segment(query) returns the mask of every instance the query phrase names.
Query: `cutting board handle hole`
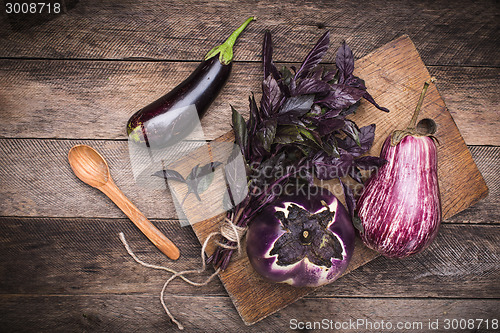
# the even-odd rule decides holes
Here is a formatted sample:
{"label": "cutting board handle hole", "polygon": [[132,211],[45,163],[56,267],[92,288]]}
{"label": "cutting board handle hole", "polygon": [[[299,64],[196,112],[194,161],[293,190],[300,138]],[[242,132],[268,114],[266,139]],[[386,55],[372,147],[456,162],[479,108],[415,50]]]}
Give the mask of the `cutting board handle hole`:
{"label": "cutting board handle hole", "polygon": [[424,135],[433,135],[437,130],[437,125],[435,121],[429,118],[424,118],[417,123],[416,129],[419,134]]}

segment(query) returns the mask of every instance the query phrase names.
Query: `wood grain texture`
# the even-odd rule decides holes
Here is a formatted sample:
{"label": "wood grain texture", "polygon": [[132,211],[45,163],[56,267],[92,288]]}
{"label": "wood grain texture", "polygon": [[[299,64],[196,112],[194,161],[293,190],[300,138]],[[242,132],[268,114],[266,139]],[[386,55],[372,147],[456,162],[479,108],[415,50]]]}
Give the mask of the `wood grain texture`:
{"label": "wood grain texture", "polygon": [[500,134],[497,128],[500,121],[500,97],[498,93],[500,90],[500,68],[466,67],[430,66],[428,69],[431,75],[436,77],[438,81],[436,85],[460,132],[467,144],[474,145],[500,145]]}
{"label": "wood grain texture", "polygon": [[[327,0],[305,2],[297,0],[287,1],[286,5],[276,0],[263,2],[219,0],[215,1],[149,1],[113,0],[101,1],[78,1],[73,8],[49,21],[28,23],[30,18],[26,18],[25,27],[11,26],[0,33],[0,57],[72,58],[103,59],[145,58],[175,60],[199,60],[214,46],[221,42],[242,22],[249,16],[257,16],[259,20],[251,25],[239,41],[235,54],[237,60],[254,61],[260,59],[260,45],[264,30],[269,28],[276,37],[277,52],[275,59],[281,61],[300,61],[309,49],[308,43],[312,44],[325,29],[331,30],[333,42],[339,43],[344,39],[354,48],[357,57],[361,57],[402,34],[408,34],[415,42],[426,63],[433,65],[482,65],[499,66],[498,4],[493,0],[476,1],[472,4],[445,0],[416,3],[400,0],[361,3],[356,1],[331,2]],[[326,60],[335,59],[331,52]]]}
{"label": "wood grain texture", "polygon": [[[378,156],[383,142],[388,135],[408,123],[413,113],[412,109],[416,105],[423,82],[429,80],[430,76],[415,47],[406,35],[389,43],[363,58],[359,60],[355,72],[365,79],[367,87],[377,87],[371,91],[378,102],[393,111],[387,114],[382,113],[370,105],[361,105],[352,118],[360,127],[375,123],[377,127],[373,146],[367,154]],[[438,173],[443,219],[449,218],[487,196],[488,189],[484,180],[476,166],[467,147],[435,86],[431,86],[427,93],[419,119],[430,118],[435,120],[438,128],[435,134],[440,142],[438,149]],[[252,268],[244,252],[230,264],[219,276],[240,315],[245,323],[250,325],[281,309],[311,292],[315,288],[295,288],[288,285],[276,285],[263,280]],[[186,200],[187,211],[192,211],[187,216],[202,244],[212,232],[219,231],[221,222],[226,215],[207,215],[207,209],[197,210],[189,209],[189,200]],[[347,272],[365,264],[378,256],[374,251],[370,251],[358,241]],[[182,174],[188,173],[194,165],[192,161],[201,162],[207,155],[205,150],[196,150],[186,158],[179,161],[177,170]],[[227,135],[217,139],[214,143],[234,140],[231,136]],[[208,255],[213,252],[213,248],[207,248]],[[225,182],[214,182],[220,186]],[[228,156],[231,150],[229,145]],[[204,218],[208,219],[199,223]],[[199,206],[198,201],[193,200]]]}
{"label": "wood grain texture", "polygon": [[[113,177],[116,183],[131,200],[149,219],[168,219],[177,217],[171,194],[164,183],[162,188],[145,186],[135,183],[126,141],[76,140],[0,139],[0,198],[0,216],[92,217],[111,218],[124,217],[123,213],[107,198],[97,190],[82,183],[72,172],[66,159],[69,149],[76,144],[87,144],[97,149],[107,160]],[[491,191],[488,197],[450,220],[455,222],[474,223],[500,223],[500,213],[498,209],[500,182],[498,166],[500,158],[500,147],[478,146],[470,146],[474,158]]]}
{"label": "wood grain texture", "polygon": [[[0,137],[9,138],[117,139],[126,140],[126,122],[133,113],[171,90],[191,73],[198,63],[158,62],[120,62],[33,60],[0,60],[0,119],[4,125]],[[500,88],[500,68],[431,66],[428,70],[439,80],[436,84],[467,144],[476,145],[500,145],[500,133],[497,129],[500,116],[498,92]],[[253,91],[258,101],[260,97],[262,74],[261,65],[256,63],[235,63],[229,80],[202,120],[205,137],[211,141],[230,130],[231,104],[248,118],[248,97]],[[377,95],[376,87],[369,87],[372,94]],[[333,45],[328,54],[335,54]]]}
{"label": "wood grain texture", "polygon": [[[126,219],[99,219],[0,218],[0,262],[0,295],[100,295],[123,294],[158,295],[163,282],[171,275],[163,271],[154,270],[140,266],[127,254],[117,235],[122,231],[137,256],[148,263],[167,266],[177,270],[196,269],[201,266],[200,259],[201,246],[191,228],[181,227],[179,221],[153,220],[159,229],[168,234],[181,250],[181,258],[177,261],[170,261],[159,251]],[[481,225],[443,224],[436,240],[428,250],[416,256],[401,260],[392,260],[380,257],[311,294],[311,297],[328,297],[332,295],[340,297],[430,297],[455,298],[500,298],[500,287],[497,282],[497,273],[500,268],[500,249],[496,245],[500,240],[500,226]],[[167,300],[172,296],[228,296],[220,281],[216,279],[206,286],[195,287],[176,280],[166,289]],[[211,269],[195,279],[200,281],[212,273]]]}
{"label": "wood grain texture", "polygon": [[[235,61],[232,77],[203,120],[206,137],[213,140],[230,130],[230,102],[247,117],[249,92],[260,92],[261,68],[261,45],[264,29],[270,29],[275,43],[275,60],[289,64],[301,61],[320,35],[328,28],[332,36],[332,46],[324,61],[330,65],[334,62],[336,46],[345,38],[358,59],[405,33],[410,36],[430,73],[438,78],[437,86],[491,192],[487,198],[445,221],[431,249],[417,256],[395,261],[380,257],[250,327],[244,326],[221,282],[217,280],[199,289],[174,280],[167,291],[167,303],[190,332],[265,332],[288,331],[290,320],[355,319],[406,321],[452,318],[498,318],[499,299],[498,266],[500,176],[499,92],[500,57],[498,20],[500,9],[496,0],[458,1],[443,0],[412,2],[403,0],[375,1],[234,1],[226,0],[202,1],[60,0],[68,7],[64,14],[52,16],[8,16],[1,6],[0,17],[0,233],[0,331],[95,332],[153,332],[174,330],[159,304],[158,293],[166,278],[165,273],[140,267],[126,253],[116,234],[122,230],[138,256],[151,263],[169,265],[177,269],[198,268],[200,246],[193,231],[168,218],[176,216],[169,190],[162,188],[144,188],[133,181],[125,135],[125,123],[133,112],[167,92],[191,72],[203,55],[251,14],[258,17],[241,36],[235,48]],[[103,150],[117,183],[152,222],[182,248],[181,260],[173,262],[160,253],[104,195],[78,182],[64,162],[68,149],[75,143],[86,143]]]}
{"label": "wood grain texture", "polygon": [[88,144],[101,153],[106,159],[110,168],[110,172],[115,182],[144,215],[149,218],[176,217],[170,194],[163,181],[153,186],[147,186],[135,183],[133,171],[130,164],[127,142],[113,141],[86,141],[76,140],[72,141],[60,140],[0,140],[0,159],[2,167],[0,174],[2,197],[0,204],[0,214],[4,216],[12,215],[23,216],[52,216],[75,217],[81,216],[96,217],[119,217],[124,215],[106,196],[99,191],[81,182],[73,173],[67,160],[67,154],[71,147],[77,144]]}
{"label": "wood grain texture", "polygon": [[482,175],[486,179],[489,190],[488,197],[469,208],[452,217],[448,220],[449,222],[468,223],[472,222],[475,223],[498,223],[500,220],[500,210],[497,208],[500,207],[500,147],[476,146],[470,146],[469,149]]}
{"label": "wood grain texture", "polygon": [[[177,316],[189,332],[263,332],[292,331],[294,322],[318,321],[337,322],[362,320],[372,322],[390,322],[394,327],[386,332],[402,332],[396,326],[398,322],[408,322],[412,331],[428,331],[429,320],[439,320],[440,328],[431,332],[450,332],[444,328],[444,319],[463,318],[481,318],[490,320],[498,318],[498,300],[401,299],[393,299],[321,298],[304,298],[286,309],[251,327],[245,327],[237,317],[228,298],[203,296],[191,297],[173,296],[172,301],[182,312]],[[0,296],[0,330],[7,331],[65,332],[72,331],[95,332],[147,332],[172,331],[176,328],[163,313],[156,296],[135,295],[85,296],[14,296]],[[373,328],[360,326],[354,331],[361,332],[374,332]],[[479,332],[493,331],[483,327]],[[224,323],[223,328],[217,323]]]}

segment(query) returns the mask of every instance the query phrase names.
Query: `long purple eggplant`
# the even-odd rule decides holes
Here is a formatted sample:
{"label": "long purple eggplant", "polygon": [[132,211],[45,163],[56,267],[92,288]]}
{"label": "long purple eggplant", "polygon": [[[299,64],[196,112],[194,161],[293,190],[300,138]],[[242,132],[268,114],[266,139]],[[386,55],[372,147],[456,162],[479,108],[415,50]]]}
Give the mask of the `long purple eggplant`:
{"label": "long purple eggplant", "polygon": [[361,220],[363,231],[361,235],[363,242],[369,247],[388,257],[400,258],[421,252],[431,243],[437,234],[441,219],[441,206],[437,165],[437,150],[433,133],[435,126],[429,131],[421,131],[416,126],[416,122],[429,82],[426,82],[410,124],[406,129],[395,131],[384,142],[380,156],[387,161],[368,182],[364,191],[358,201],[358,216]]}
{"label": "long purple eggplant", "polygon": [[161,148],[171,145],[183,139],[191,132],[202,117],[210,105],[215,99],[227,81],[232,70],[233,47],[239,35],[255,17],[250,17],[221,45],[214,48],[208,52],[204,59],[190,76],[168,93],[133,114],[127,124],[127,132],[130,141],[146,145],[150,147]]}

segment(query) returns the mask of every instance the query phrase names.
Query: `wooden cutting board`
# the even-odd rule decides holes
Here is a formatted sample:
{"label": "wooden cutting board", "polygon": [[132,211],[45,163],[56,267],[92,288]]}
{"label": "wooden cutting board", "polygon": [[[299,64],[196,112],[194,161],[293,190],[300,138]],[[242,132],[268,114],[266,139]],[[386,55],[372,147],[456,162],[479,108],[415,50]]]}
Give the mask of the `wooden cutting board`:
{"label": "wooden cutting board", "polygon": [[[383,141],[394,129],[401,129],[408,124],[418,100],[423,84],[430,76],[414,45],[408,36],[402,36],[357,61],[355,74],[365,80],[368,90],[379,104],[390,109],[390,113],[381,112],[364,100],[358,111],[352,118],[361,127],[372,123],[376,123],[375,141],[369,155],[379,155]],[[471,155],[435,85],[431,85],[427,93],[419,119],[430,118],[435,120],[438,127],[435,135],[439,140],[438,154],[439,177],[444,220],[465,209],[486,196],[488,192],[485,182],[474,162]],[[244,250],[241,256],[234,255],[230,266],[219,277],[245,324],[250,325],[260,320],[312,292],[316,288],[297,288],[284,284],[271,283],[264,280],[252,269]],[[222,198],[212,196],[213,191],[207,191],[201,194],[203,205],[191,195],[184,203],[188,212],[188,219],[199,221],[192,226],[201,243],[214,231],[219,231],[222,215],[205,220],[209,210],[220,204]],[[174,168],[186,177],[195,162],[200,164],[203,159],[216,160],[231,148],[231,144],[223,145],[234,140],[231,132],[213,141],[209,146],[197,150],[181,161]],[[376,258],[378,254],[367,248],[357,239],[354,255],[346,274]],[[169,184],[178,197],[182,197],[186,190],[185,184]],[[206,248],[209,255],[215,246],[211,245]]]}

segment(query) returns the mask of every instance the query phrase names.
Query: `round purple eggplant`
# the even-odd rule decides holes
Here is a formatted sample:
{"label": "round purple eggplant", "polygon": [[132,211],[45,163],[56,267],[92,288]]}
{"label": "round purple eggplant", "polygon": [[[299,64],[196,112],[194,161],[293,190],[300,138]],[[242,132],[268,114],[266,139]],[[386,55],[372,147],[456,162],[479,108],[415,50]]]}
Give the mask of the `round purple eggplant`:
{"label": "round purple eggplant", "polygon": [[338,278],[346,269],[352,257],[355,241],[355,232],[349,215],[345,208],[333,194],[324,188],[312,186],[296,190],[293,194],[283,195],[272,204],[265,207],[262,212],[253,219],[249,226],[246,238],[247,254],[254,269],[266,279],[276,282],[282,282],[299,287],[317,287],[331,282]]}
{"label": "round purple eggplant", "polygon": [[364,244],[387,257],[396,258],[402,258],[420,252],[430,245],[438,231],[441,219],[441,208],[437,164],[437,150],[435,139],[432,135],[436,127],[432,120],[425,120],[432,125],[429,133],[423,132],[415,123],[429,82],[426,82],[410,125],[404,130],[395,131],[384,142],[380,156],[387,161],[368,182],[357,203],[359,216],[363,229],[361,236]]}

